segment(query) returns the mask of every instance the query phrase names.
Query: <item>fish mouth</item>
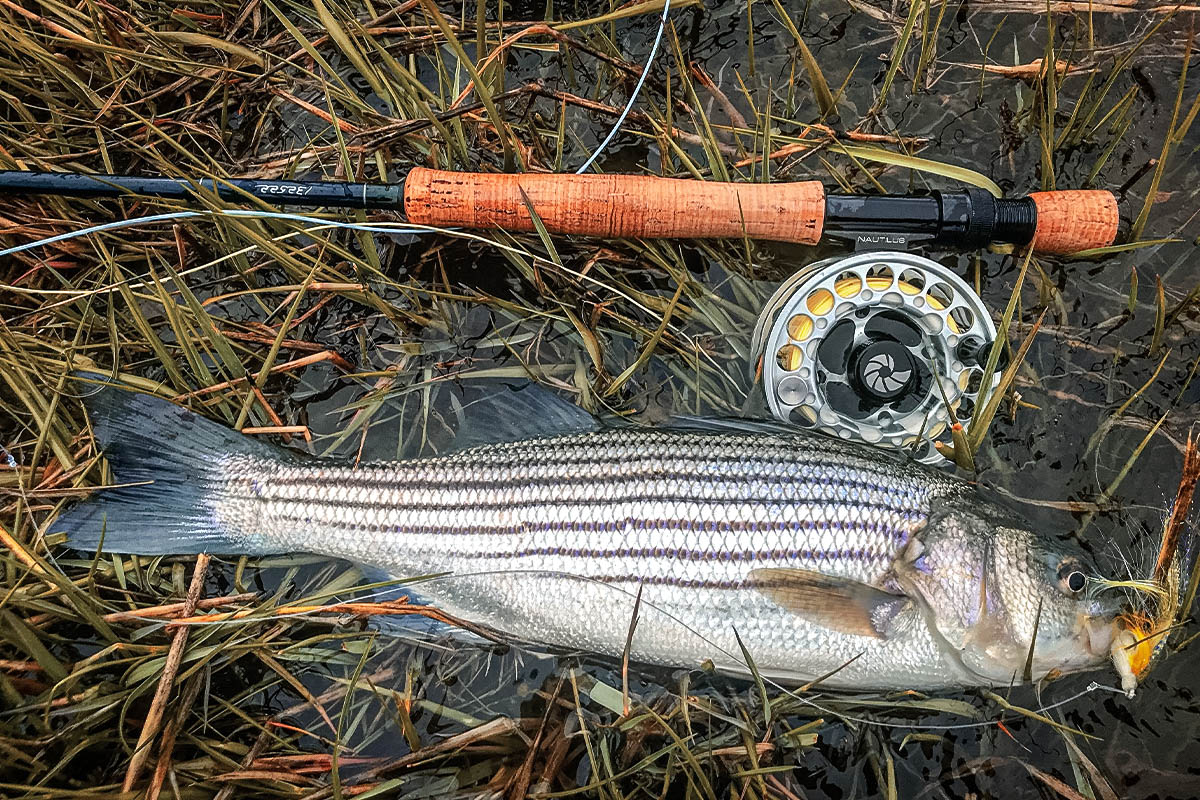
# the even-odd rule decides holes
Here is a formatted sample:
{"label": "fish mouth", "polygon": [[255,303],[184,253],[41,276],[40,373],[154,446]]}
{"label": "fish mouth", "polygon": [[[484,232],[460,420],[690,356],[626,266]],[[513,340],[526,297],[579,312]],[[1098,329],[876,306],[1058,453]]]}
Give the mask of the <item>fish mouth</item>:
{"label": "fish mouth", "polygon": [[1085,618],[1083,628],[1083,642],[1088,652],[1093,656],[1102,658],[1112,654],[1114,640],[1118,638],[1121,631],[1125,629],[1115,616],[1090,616]]}
{"label": "fish mouth", "polygon": [[1111,602],[1093,602],[1089,612],[1081,615],[1081,628],[1078,637],[1080,643],[1097,664],[1109,659],[1120,677],[1122,690],[1131,698],[1138,683],[1138,676],[1134,657],[1139,637],[1130,624],[1130,614],[1116,603]]}
{"label": "fish mouth", "polygon": [[1129,610],[1124,604],[1123,599],[1112,594],[1098,596],[1093,595],[1085,602],[1080,610],[1080,641],[1088,653],[1098,659],[1105,659],[1111,654],[1115,639],[1126,626],[1120,623]]}
{"label": "fish mouth", "polygon": [[1128,697],[1132,698],[1139,682],[1139,676],[1136,658],[1139,642],[1138,636],[1119,619],[1109,625],[1112,632],[1109,653],[1113,666],[1121,680],[1121,688]]}
{"label": "fish mouth", "polygon": [[1128,697],[1132,697],[1145,670],[1140,654],[1144,639],[1132,625],[1128,614],[1110,616],[1084,616],[1078,639],[1097,665],[1105,660],[1109,660],[1120,678],[1121,689]]}

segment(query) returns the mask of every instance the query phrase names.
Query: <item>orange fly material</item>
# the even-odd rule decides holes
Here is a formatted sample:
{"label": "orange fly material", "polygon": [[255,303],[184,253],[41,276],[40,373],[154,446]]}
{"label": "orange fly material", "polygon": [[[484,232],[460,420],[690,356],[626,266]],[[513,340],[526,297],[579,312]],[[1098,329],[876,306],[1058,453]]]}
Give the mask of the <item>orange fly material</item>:
{"label": "orange fly material", "polygon": [[1143,613],[1130,612],[1123,615],[1119,618],[1119,623],[1127,630],[1135,634],[1137,642],[1129,648],[1129,657],[1130,667],[1137,678],[1141,679],[1149,669],[1156,648],[1166,635],[1167,631]]}

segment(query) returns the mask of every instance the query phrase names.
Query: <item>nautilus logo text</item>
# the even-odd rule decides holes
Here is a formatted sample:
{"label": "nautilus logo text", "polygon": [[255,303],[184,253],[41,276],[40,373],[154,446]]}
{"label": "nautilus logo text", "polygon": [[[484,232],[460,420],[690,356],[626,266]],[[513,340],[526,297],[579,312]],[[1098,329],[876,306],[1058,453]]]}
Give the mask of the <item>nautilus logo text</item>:
{"label": "nautilus logo text", "polygon": [[889,353],[879,353],[868,361],[863,370],[863,378],[874,392],[886,395],[892,394],[903,387],[911,376],[911,369],[896,370],[895,358]]}

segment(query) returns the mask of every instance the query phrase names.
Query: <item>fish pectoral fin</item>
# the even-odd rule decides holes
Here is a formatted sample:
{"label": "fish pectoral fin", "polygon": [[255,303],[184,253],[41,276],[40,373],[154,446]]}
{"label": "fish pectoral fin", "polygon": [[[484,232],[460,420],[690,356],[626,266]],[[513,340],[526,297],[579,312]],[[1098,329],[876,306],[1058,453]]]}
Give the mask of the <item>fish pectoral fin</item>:
{"label": "fish pectoral fin", "polygon": [[796,568],[761,568],[750,571],[749,585],[786,610],[815,624],[842,633],[884,639],[894,618],[913,604],[907,596],[890,593],[864,583]]}

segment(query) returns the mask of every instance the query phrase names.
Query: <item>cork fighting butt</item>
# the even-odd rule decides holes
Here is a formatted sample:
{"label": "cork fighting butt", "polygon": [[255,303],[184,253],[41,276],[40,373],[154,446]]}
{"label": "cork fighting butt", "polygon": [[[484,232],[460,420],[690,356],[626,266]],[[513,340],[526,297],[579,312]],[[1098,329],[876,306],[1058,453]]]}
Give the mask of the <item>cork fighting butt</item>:
{"label": "cork fighting butt", "polygon": [[1059,190],[1034,193],[1029,196],[1036,208],[1036,226],[1032,242],[1034,252],[1049,254],[1067,254],[1112,245],[1116,240],[1119,228],[1119,209],[1115,194],[1105,190]]}

